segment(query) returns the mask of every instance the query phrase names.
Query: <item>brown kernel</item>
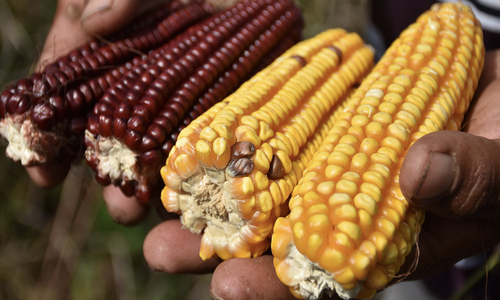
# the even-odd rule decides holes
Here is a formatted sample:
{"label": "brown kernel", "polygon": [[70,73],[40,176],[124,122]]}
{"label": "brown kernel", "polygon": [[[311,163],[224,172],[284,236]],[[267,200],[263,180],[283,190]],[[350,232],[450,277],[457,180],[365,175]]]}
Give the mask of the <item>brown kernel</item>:
{"label": "brown kernel", "polygon": [[248,158],[255,154],[255,150],[256,152],[255,146],[251,143],[247,141],[243,141],[245,142],[238,142],[234,144],[231,148],[231,159],[236,160],[234,159],[244,158]]}
{"label": "brown kernel", "polygon": [[274,180],[280,179],[283,177],[284,173],[284,169],[283,164],[279,158],[275,155],[273,155],[272,161],[271,161],[269,170],[267,174],[268,178]]}
{"label": "brown kernel", "polygon": [[342,62],[343,56],[343,54],[341,50],[337,47],[332,45],[333,46],[326,47],[329,49],[335,52],[337,55],[339,59],[339,63]]}
{"label": "brown kernel", "polygon": [[245,176],[249,174],[253,171],[254,167],[254,165],[253,161],[249,158],[240,158],[238,159],[234,159],[229,162],[227,167],[226,169],[226,173],[231,177],[236,177]]}
{"label": "brown kernel", "polygon": [[290,57],[298,61],[303,68],[307,63],[307,62],[304,58],[304,57],[297,55],[293,55]]}

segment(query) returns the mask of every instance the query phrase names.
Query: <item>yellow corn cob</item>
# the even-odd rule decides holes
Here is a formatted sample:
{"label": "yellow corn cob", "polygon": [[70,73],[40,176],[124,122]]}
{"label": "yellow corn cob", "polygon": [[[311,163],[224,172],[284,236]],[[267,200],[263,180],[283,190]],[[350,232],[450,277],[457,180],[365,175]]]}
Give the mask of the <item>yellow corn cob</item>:
{"label": "yellow corn cob", "polygon": [[185,227],[196,233],[203,233],[200,255],[204,260],[216,255],[223,259],[234,257],[254,257],[260,255],[269,248],[270,238],[275,220],[288,212],[286,201],[300,178],[306,165],[332,125],[329,115],[335,103],[341,101],[355,83],[359,83],[373,65],[373,54],[357,34],[349,34],[339,28],[325,32],[293,47],[269,66],[244,84],[241,88],[193,122],[181,132],[161,173],[166,186],[162,192],[162,201],[168,211],[182,214],[181,219]]}
{"label": "yellow corn cob", "polygon": [[334,291],[344,299],[371,297],[393,279],[415,242],[424,216],[423,212],[409,207],[399,188],[399,171],[408,148],[421,136],[438,130],[459,128],[474,92],[483,66],[484,51],[481,26],[469,7],[464,4],[435,4],[403,32],[391,46],[344,107],[334,126],[313,158],[293,192],[289,203],[290,213],[286,218],[279,218],[275,224],[271,247],[278,276],[297,298],[318,299],[324,292],[331,295]]}

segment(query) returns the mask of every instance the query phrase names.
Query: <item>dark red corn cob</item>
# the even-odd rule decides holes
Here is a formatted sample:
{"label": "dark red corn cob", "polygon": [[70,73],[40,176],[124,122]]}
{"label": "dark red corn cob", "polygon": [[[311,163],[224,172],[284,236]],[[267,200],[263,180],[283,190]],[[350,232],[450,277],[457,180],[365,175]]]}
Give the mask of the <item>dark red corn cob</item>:
{"label": "dark red corn cob", "polygon": [[[201,21],[213,13],[212,7],[200,0],[185,1],[176,0],[140,17],[125,29],[115,35],[101,39],[95,39],[65,55],[46,67],[43,72],[33,74],[4,89],[0,97],[0,133],[8,140],[7,155],[15,160],[21,160],[23,165],[30,165],[49,161],[59,154],[63,147],[75,156],[81,148],[83,134],[86,127],[88,113],[108,88],[116,83],[130,70],[142,63],[145,66],[166,50],[166,43],[185,31],[190,26]],[[150,60],[146,62],[140,57],[152,50]]]}
{"label": "dark red corn cob", "polygon": [[300,13],[292,0],[244,0],[223,12],[187,30],[192,33],[185,39],[179,38],[169,43],[170,47],[149,65],[138,64],[110,88],[94,108],[93,115],[89,117],[85,137],[87,163],[96,171],[96,179],[103,185],[112,183],[120,186],[126,195],[134,195],[146,203],[159,183],[159,171],[175,142],[180,130],[213,105],[228,95],[260,68],[264,67],[265,62],[269,63],[294,43],[300,40],[300,33],[303,25]]}

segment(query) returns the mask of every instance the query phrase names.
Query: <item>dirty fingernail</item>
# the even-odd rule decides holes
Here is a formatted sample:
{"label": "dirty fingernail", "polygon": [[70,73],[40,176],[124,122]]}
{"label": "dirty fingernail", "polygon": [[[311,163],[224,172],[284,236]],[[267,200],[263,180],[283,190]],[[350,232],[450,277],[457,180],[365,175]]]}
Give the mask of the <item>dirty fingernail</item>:
{"label": "dirty fingernail", "polygon": [[83,11],[81,19],[83,19],[89,17],[89,16],[101,11],[107,10],[111,8],[113,3],[113,0],[89,0],[85,6],[85,7]]}
{"label": "dirty fingernail", "polygon": [[454,159],[451,155],[437,152],[431,152],[427,161],[427,163],[424,169],[419,183],[415,191],[413,199],[417,200],[432,199],[443,195],[452,189],[457,169]]}

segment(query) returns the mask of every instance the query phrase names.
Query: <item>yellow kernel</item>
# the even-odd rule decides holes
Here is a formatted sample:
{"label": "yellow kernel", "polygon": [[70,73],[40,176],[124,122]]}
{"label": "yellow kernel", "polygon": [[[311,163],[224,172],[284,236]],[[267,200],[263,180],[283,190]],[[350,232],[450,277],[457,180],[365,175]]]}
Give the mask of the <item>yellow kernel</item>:
{"label": "yellow kernel", "polygon": [[307,245],[305,242],[305,237],[306,239],[307,234],[304,227],[304,223],[300,222],[293,224],[293,232],[294,242],[297,248],[301,253],[305,253],[305,252]]}
{"label": "yellow kernel", "polygon": [[370,269],[371,263],[371,259],[365,254],[360,251],[361,250],[356,249],[351,255],[349,259],[349,264],[357,280],[360,281],[365,279]]}
{"label": "yellow kernel", "polygon": [[381,233],[377,231],[374,231],[368,238],[369,241],[376,247],[377,251],[377,262],[381,262],[386,254],[389,243],[389,242],[386,236]]}
{"label": "yellow kernel", "polygon": [[387,246],[387,251],[381,263],[383,265],[388,265],[393,264],[397,260],[399,252],[398,250],[399,250],[397,246],[393,243],[389,243],[388,248]]}
{"label": "yellow kernel", "polygon": [[345,221],[338,224],[337,224],[336,228],[337,228],[348,236],[355,241],[359,241],[360,240],[362,236],[362,232],[360,228],[357,224],[347,221]]}
{"label": "yellow kernel", "polygon": [[352,182],[356,184],[357,185],[360,183],[361,177],[358,173],[350,171],[346,172],[341,176],[342,181],[343,180],[347,180]]}
{"label": "yellow kernel", "polygon": [[[388,86],[387,91],[390,93],[394,93],[401,94],[405,92],[405,89],[403,85],[393,83]],[[412,56],[413,58],[413,55]]]}
{"label": "yellow kernel", "polygon": [[402,96],[398,93],[391,92],[393,93],[388,93],[383,97],[383,101],[387,102],[392,103],[397,106],[399,106],[403,101],[403,100]]}
{"label": "yellow kernel", "polygon": [[303,197],[303,206],[308,209],[313,205],[324,203],[326,203],[326,199],[322,198],[324,197],[319,197],[319,195],[314,191],[308,191]]}
{"label": "yellow kernel", "polygon": [[373,107],[377,107],[380,103],[380,99],[376,97],[372,96],[368,96],[364,98],[363,98],[361,102],[360,101],[360,105],[369,105]]}
{"label": "yellow kernel", "polygon": [[399,158],[396,152],[392,149],[388,147],[382,147],[376,152],[382,155],[384,155],[390,158],[391,161],[395,164],[398,162]]}
{"label": "yellow kernel", "polygon": [[358,193],[354,198],[354,203],[356,208],[365,210],[367,212],[372,216],[376,214],[378,211],[378,206],[376,201],[370,195],[363,193]]}
{"label": "yellow kernel", "polygon": [[347,203],[348,203],[351,201],[351,197],[347,194],[343,193],[334,193],[328,200],[328,206],[332,208],[338,206],[336,205],[341,205]]}
{"label": "yellow kernel", "polygon": [[407,145],[409,138],[410,134],[408,130],[403,126],[398,124],[392,124],[388,126],[386,131],[388,136],[393,137],[399,140],[403,145]]}
{"label": "yellow kernel", "polygon": [[359,141],[355,136],[349,135],[345,135],[340,139],[339,144],[347,144],[352,146],[357,149],[359,145]]}
{"label": "yellow kernel", "polygon": [[316,191],[320,194],[328,196],[332,194],[334,190],[335,186],[335,183],[332,181],[327,181],[320,183],[317,187]]}
{"label": "yellow kernel", "polygon": [[343,167],[345,169],[347,169],[349,167],[350,163],[350,159],[348,155],[343,152],[337,151],[333,152],[328,156],[328,158],[327,163],[330,165],[335,164],[335,165]]}
{"label": "yellow kernel", "polygon": [[399,56],[394,59],[394,63],[395,63],[403,67],[407,67],[408,63],[408,61],[405,57],[401,57]]}
{"label": "yellow kernel", "polygon": [[399,214],[393,209],[389,207],[384,207],[381,212],[381,216],[382,214],[383,216],[394,224],[400,224],[401,222],[401,218]]}
{"label": "yellow kernel", "polygon": [[372,289],[377,291],[381,289],[387,285],[392,278],[387,275],[383,268],[383,267],[378,265],[369,272],[366,279],[365,283],[365,287],[369,289]]}
{"label": "yellow kernel", "polygon": [[368,124],[370,120],[367,116],[363,114],[359,114],[359,115],[354,116],[351,121],[351,125],[354,126],[363,127],[367,125],[365,124]]}
{"label": "yellow kernel", "polygon": [[330,211],[328,208],[329,207],[325,204],[316,204],[309,207],[309,209],[307,211],[307,216],[312,216],[317,214],[321,214],[328,215]]}
{"label": "yellow kernel", "polygon": [[289,219],[292,224],[294,224],[298,222],[305,222],[306,220],[306,214],[304,208],[301,206],[295,206],[291,211],[289,215]]}
{"label": "yellow kernel", "polygon": [[346,260],[346,258],[344,254],[338,250],[332,247],[327,247],[322,253],[318,262],[321,268],[331,273],[335,273],[336,272],[345,264]]}
{"label": "yellow kernel", "polygon": [[266,175],[259,171],[258,170],[255,174],[254,179],[255,183],[255,187],[257,187],[257,189],[261,191],[267,188],[269,181],[267,175]]}
{"label": "yellow kernel", "polygon": [[373,220],[371,215],[366,211],[362,209],[359,209],[358,212],[359,219],[359,223],[358,223],[362,231],[365,238],[372,232],[373,224]]}
{"label": "yellow kernel", "polygon": [[306,255],[310,261],[315,262],[319,261],[320,255],[324,250],[325,247],[326,249],[327,244],[322,234],[314,233],[309,236],[309,238],[307,242],[307,246]]}
{"label": "yellow kernel", "polygon": [[334,225],[342,221],[348,220],[353,222],[357,222],[357,217],[358,215],[356,209],[353,205],[349,204],[344,204],[339,207],[336,208],[332,213],[332,220]]}
{"label": "yellow kernel", "polygon": [[368,138],[363,139],[360,145],[359,152],[366,154],[368,156],[370,156],[378,150],[379,144],[375,139],[367,137]]}
{"label": "yellow kernel", "polygon": [[343,143],[339,143],[334,149],[335,152],[340,152],[346,154],[349,158],[353,156],[356,152],[356,149],[351,145]]}
{"label": "yellow kernel", "polygon": [[267,174],[268,171],[270,166],[270,162],[267,157],[265,153],[265,152],[260,149],[256,150],[256,151],[252,160],[256,169],[262,172],[262,173]]}
{"label": "yellow kernel", "polygon": [[396,230],[396,228],[394,224],[385,218],[381,217],[376,220],[375,225],[376,230],[384,234],[388,239],[392,239]]}
{"label": "yellow kernel", "polygon": [[[366,91],[365,97],[374,97],[378,99],[381,99],[384,95],[384,93],[381,89],[377,88],[373,88],[374,84],[373,85],[372,83],[372,87],[367,93]],[[379,86],[386,87],[387,85],[386,83],[379,81],[378,80],[375,84],[378,84]]]}
{"label": "yellow kernel", "polygon": [[359,114],[365,115],[369,118],[372,117],[370,116],[376,112],[375,108],[371,105],[368,105],[366,104],[364,105],[359,106],[357,110],[355,111]]}
{"label": "yellow kernel", "polygon": [[257,195],[257,199],[258,207],[260,207],[260,211],[264,213],[270,212],[272,210],[273,206],[273,200],[271,195],[268,191],[264,191]]}
{"label": "yellow kernel", "polygon": [[368,166],[369,161],[368,156],[364,153],[358,153],[353,156],[353,157],[351,161],[350,170],[359,174],[363,173],[366,169]]}
{"label": "yellow kernel", "polygon": [[397,139],[393,137],[389,136],[387,136],[381,141],[380,145],[383,147],[387,147],[395,151],[398,156],[400,157],[402,156],[405,149],[404,148],[402,142]]}
{"label": "yellow kernel", "polygon": [[355,195],[357,192],[358,187],[357,186],[354,182],[347,180],[339,180],[336,185],[336,192],[341,193],[345,193],[351,196]]}
{"label": "yellow kernel", "polygon": [[399,72],[402,68],[402,66],[395,64],[391,65],[390,65],[387,70],[387,73],[391,75],[392,76],[393,76]]}
{"label": "yellow kernel", "polygon": [[209,142],[212,142],[219,136],[216,131],[215,131],[210,127],[205,127],[201,132],[199,137]]}
{"label": "yellow kernel", "polygon": [[412,47],[410,45],[402,44],[404,45],[400,45],[397,49],[397,54],[404,57],[408,55],[412,52]]}
{"label": "yellow kernel", "polygon": [[175,160],[174,164],[177,171],[177,172],[181,178],[187,178],[191,176],[198,170],[199,166],[199,165],[196,160],[196,159],[187,154],[180,154]]}
{"label": "yellow kernel", "polygon": [[[385,102],[381,104],[380,105],[378,108],[380,112],[388,114],[390,116],[391,116],[395,114],[397,110],[397,106],[393,103]],[[385,121],[383,124],[387,124]],[[375,119],[374,120],[375,122]]]}
{"label": "yellow kernel", "polygon": [[381,123],[377,122],[370,122],[370,123],[366,125],[365,132],[366,137],[375,139],[375,140],[379,141],[384,137],[385,133],[385,131]]}
{"label": "yellow kernel", "polygon": [[269,190],[272,196],[274,204],[274,206],[278,206],[283,203],[281,202],[283,201],[281,192],[278,184],[274,181],[270,184],[269,189]]}
{"label": "yellow kernel", "polygon": [[326,214],[315,214],[313,215],[308,217],[306,222],[305,223],[305,227],[308,232],[312,234],[313,233],[323,233],[325,234],[329,232],[329,231],[333,229],[332,224],[328,215]]}
{"label": "yellow kernel", "polygon": [[362,183],[360,187],[360,192],[367,194],[373,198],[377,203],[381,201],[382,199],[382,193],[380,189],[375,185],[371,183]]}
{"label": "yellow kernel", "polygon": [[325,168],[325,177],[327,180],[338,181],[340,177],[344,172],[345,168],[341,166],[335,164],[331,164],[333,165],[330,165]]}
{"label": "yellow kernel", "polygon": [[[391,170],[392,170],[394,166],[394,162],[393,161],[388,155],[381,153],[378,152],[380,152],[380,148],[377,153],[372,154],[370,157],[370,163],[375,164],[380,164],[384,165],[390,169]],[[387,149],[386,147],[383,148]]]}
{"label": "yellow kernel", "polygon": [[303,196],[304,195],[308,192],[314,190],[316,186],[316,183],[311,181],[307,181],[302,183],[299,190],[299,194]]}
{"label": "yellow kernel", "polygon": [[396,120],[399,120],[405,124],[409,129],[413,131],[416,127],[418,123],[414,116],[411,114],[405,111],[400,111],[395,115]]}
{"label": "yellow kernel", "polygon": [[350,239],[349,236],[342,232],[338,232],[332,231],[328,234],[328,244],[331,246],[338,246],[350,249],[352,248],[352,244]]}
{"label": "yellow kernel", "polygon": [[242,124],[240,125],[245,125],[257,131],[259,130],[259,120],[252,116],[249,116],[247,115],[242,117],[240,123]]}
{"label": "yellow kernel", "polygon": [[[392,123],[392,116],[386,112],[385,112],[382,111],[375,114],[372,119],[374,121],[380,123],[384,126],[388,125],[388,124]],[[383,104],[386,105],[386,103]]]}
{"label": "yellow kernel", "polygon": [[254,193],[254,185],[252,180],[250,177],[246,177],[242,179],[241,186],[242,192],[244,195],[248,195],[249,194]]}
{"label": "yellow kernel", "polygon": [[280,160],[283,166],[284,172],[285,174],[291,171],[292,167],[292,163],[289,156],[283,151],[279,150],[276,153],[276,155]]}

